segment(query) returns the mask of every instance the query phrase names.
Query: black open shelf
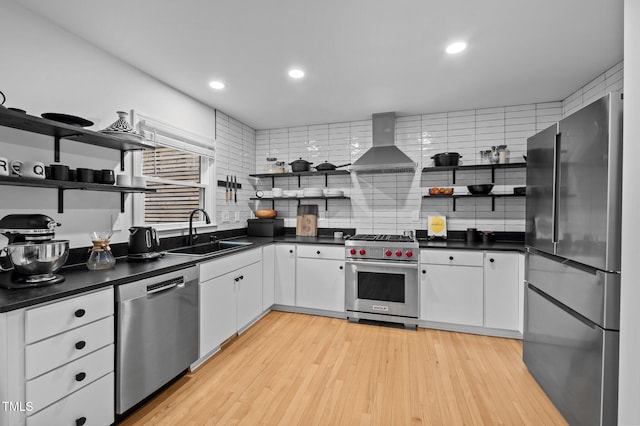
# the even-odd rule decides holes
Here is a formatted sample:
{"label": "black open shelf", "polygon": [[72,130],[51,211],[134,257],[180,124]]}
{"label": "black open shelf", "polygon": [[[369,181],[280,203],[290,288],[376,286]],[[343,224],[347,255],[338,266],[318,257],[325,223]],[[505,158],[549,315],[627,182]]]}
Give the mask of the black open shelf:
{"label": "black open shelf", "polygon": [[449,195],[440,195],[442,194],[434,195],[424,195],[422,199],[437,198],[446,198],[453,199],[453,211],[456,211],[456,199],[461,198],[492,198],[492,211],[496,210],[495,209],[495,198],[525,197],[526,195],[515,194],[511,193],[499,193],[497,194],[491,193],[487,194],[463,194],[455,195],[457,194]]}
{"label": "black open shelf", "polygon": [[347,170],[327,170],[325,171],[310,171],[298,172],[276,173],[252,174],[248,175],[251,177],[262,178],[272,178],[272,186],[275,186],[275,178],[292,177],[298,177],[298,187],[300,187],[301,183],[300,177],[305,176],[325,176],[325,186],[328,186],[328,175],[348,175],[351,173]]}
{"label": "black open shelf", "polygon": [[117,186],[107,184],[56,180],[19,177],[12,177],[0,176],[0,185],[11,186],[50,188],[58,190],[58,212],[63,214],[63,194],[65,190],[83,190],[121,193],[121,211],[124,212],[124,193],[141,193],[143,192],[152,193],[157,191],[151,188]]}
{"label": "black open shelf", "polygon": [[493,164],[466,165],[452,166],[438,166],[426,167],[421,170],[424,173],[432,172],[453,171],[453,179],[452,183],[456,184],[456,171],[486,170],[491,170],[492,175],[491,182],[495,182],[495,169],[505,169],[526,168],[527,164],[526,162],[519,162],[515,163]]}
{"label": "black open shelf", "polygon": [[301,200],[324,199],[325,201],[325,210],[329,209],[328,208],[328,200],[333,199],[351,199],[347,196],[320,196],[316,197],[264,197],[260,198],[254,197],[250,198],[250,200],[266,201],[272,201],[272,210],[274,207],[274,202],[280,200],[297,200],[299,206]]}

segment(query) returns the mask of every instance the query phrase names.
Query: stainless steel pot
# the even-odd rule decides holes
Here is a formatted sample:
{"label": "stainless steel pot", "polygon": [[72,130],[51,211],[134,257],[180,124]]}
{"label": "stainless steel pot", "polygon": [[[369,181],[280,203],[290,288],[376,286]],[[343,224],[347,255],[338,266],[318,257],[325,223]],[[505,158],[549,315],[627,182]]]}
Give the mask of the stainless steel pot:
{"label": "stainless steel pot", "polygon": [[52,241],[36,243],[32,242],[27,242],[11,243],[3,250],[7,252],[12,264],[12,268],[4,268],[0,267],[3,271],[14,269],[20,274],[31,275],[52,274],[60,270],[67,260],[69,253],[69,240],[52,240]]}

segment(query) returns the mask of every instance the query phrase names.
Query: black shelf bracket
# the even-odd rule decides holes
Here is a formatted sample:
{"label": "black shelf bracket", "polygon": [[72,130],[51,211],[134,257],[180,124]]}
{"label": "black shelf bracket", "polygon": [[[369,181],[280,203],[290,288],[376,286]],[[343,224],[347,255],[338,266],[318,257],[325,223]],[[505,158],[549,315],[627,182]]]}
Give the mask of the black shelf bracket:
{"label": "black shelf bracket", "polygon": [[121,213],[125,213],[125,194],[123,191],[121,194],[120,192],[121,209],[120,208]]}
{"label": "black shelf bracket", "polygon": [[60,188],[58,190],[58,213],[60,214],[64,213],[64,189]]}
{"label": "black shelf bracket", "polygon": [[301,186],[301,176],[299,175],[297,176],[298,180],[298,188],[302,187]]}
{"label": "black shelf bracket", "polygon": [[124,150],[120,150],[120,169],[123,173],[125,170],[125,152]]}
{"label": "black shelf bracket", "polygon": [[54,163],[59,163],[60,161],[60,138],[59,136],[55,136],[54,139]]}

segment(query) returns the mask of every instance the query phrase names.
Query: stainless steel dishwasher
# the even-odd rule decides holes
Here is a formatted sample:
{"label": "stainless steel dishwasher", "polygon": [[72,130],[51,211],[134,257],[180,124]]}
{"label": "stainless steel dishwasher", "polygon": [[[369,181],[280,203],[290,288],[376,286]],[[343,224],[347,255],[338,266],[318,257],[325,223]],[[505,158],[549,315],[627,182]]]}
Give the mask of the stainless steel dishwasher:
{"label": "stainless steel dishwasher", "polygon": [[198,270],[196,266],[184,269],[116,287],[117,319],[116,396],[116,414],[122,414],[187,369],[198,358]]}

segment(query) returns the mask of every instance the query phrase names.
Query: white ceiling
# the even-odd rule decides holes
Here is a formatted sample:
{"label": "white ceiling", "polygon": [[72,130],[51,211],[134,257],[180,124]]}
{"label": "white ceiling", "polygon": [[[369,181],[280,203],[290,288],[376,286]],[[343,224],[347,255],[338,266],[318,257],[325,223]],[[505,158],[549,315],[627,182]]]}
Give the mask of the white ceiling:
{"label": "white ceiling", "polygon": [[[258,129],[364,119],[376,112],[392,111],[407,115],[560,100],[623,59],[623,0],[235,0],[134,0],[63,0],[15,0],[39,14],[171,86]],[[443,52],[446,45],[453,40],[465,40],[469,46],[463,54],[451,57]],[[286,70],[297,65],[307,72],[303,80],[291,80]],[[207,83],[215,78],[224,81],[227,87],[221,91],[210,90]]]}

